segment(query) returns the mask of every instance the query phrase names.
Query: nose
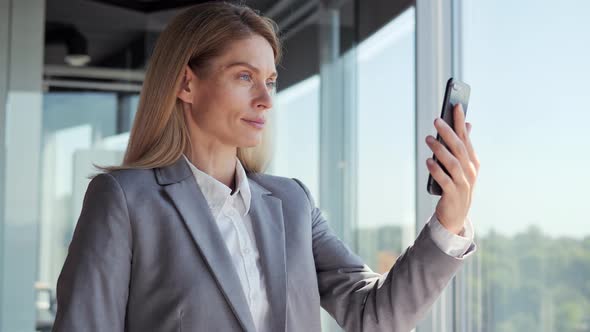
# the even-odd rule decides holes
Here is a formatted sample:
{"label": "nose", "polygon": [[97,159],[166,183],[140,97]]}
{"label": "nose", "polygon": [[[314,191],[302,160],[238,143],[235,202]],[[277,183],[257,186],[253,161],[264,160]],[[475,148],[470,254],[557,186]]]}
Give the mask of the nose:
{"label": "nose", "polygon": [[261,88],[258,96],[255,100],[255,106],[257,110],[264,110],[271,109],[273,105],[273,99],[271,94],[272,90],[269,90],[266,86],[266,84],[262,84],[262,88]]}

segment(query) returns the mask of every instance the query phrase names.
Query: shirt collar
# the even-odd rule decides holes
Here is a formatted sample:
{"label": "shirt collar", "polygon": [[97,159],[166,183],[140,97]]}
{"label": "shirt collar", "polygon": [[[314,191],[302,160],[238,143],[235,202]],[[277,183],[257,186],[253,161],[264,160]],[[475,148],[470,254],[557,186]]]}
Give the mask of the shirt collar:
{"label": "shirt collar", "polygon": [[215,218],[223,207],[226,201],[230,196],[233,197],[234,202],[237,203],[236,200],[240,200],[243,204],[243,209],[239,208],[239,204],[235,204],[237,209],[244,217],[249,212],[251,199],[251,192],[245,170],[237,157],[236,158],[236,168],[235,177],[237,190],[232,196],[231,189],[227,186],[199,169],[190,162],[187,157],[183,154],[184,158],[188,164],[209,206],[212,210]]}

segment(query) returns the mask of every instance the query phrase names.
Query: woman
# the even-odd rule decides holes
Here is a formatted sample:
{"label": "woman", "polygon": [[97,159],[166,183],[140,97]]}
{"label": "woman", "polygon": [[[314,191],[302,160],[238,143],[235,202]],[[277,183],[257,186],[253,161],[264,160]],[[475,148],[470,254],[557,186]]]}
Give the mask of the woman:
{"label": "woman", "polygon": [[147,72],[123,165],[109,168],[91,180],[57,288],[58,311],[53,331],[320,331],[320,304],[348,331],[411,331],[468,256],[476,250],[472,227],[467,217],[478,164],[460,108],[456,110],[456,135],[445,123],[435,125],[453,151],[437,143],[428,143],[453,176],[447,176],[437,164],[427,166],[445,192],[428,224],[387,275],[374,274],[349,248],[334,235],[304,184],[294,179],[263,174],[268,158],[267,120],[277,76],[275,67],[281,56],[275,23],[244,6],[221,3],[207,3],[192,7],[176,17],[159,37]]}

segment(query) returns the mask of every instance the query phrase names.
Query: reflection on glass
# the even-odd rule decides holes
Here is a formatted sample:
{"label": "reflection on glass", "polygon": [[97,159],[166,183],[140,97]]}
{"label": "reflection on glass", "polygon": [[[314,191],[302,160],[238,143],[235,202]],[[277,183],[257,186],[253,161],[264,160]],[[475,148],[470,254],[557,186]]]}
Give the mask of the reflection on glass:
{"label": "reflection on glass", "polygon": [[116,99],[122,97],[115,93],[65,92],[49,92],[43,96],[42,154],[41,195],[39,272],[38,283],[35,288],[39,291],[38,314],[38,321],[53,321],[52,312],[52,299],[55,295],[55,286],[64,261],[77,219],[80,213],[85,191],[90,180],[89,176],[97,172],[92,164],[105,165],[119,164],[122,160],[128,137],[127,133],[117,134],[118,121],[122,121],[118,114],[131,114],[130,110],[121,110],[121,105],[137,106],[136,96],[131,96],[131,103],[118,103]]}
{"label": "reflection on glass", "polygon": [[359,153],[358,170],[358,200],[359,222],[356,233],[359,254],[372,269],[380,273],[387,272],[401,253],[415,239],[415,160],[414,156],[415,146],[415,62],[414,57],[415,33],[415,19],[414,8],[410,8],[358,46],[358,52],[358,110],[358,149]]}
{"label": "reflection on glass", "polygon": [[589,28],[590,3],[581,1],[542,2],[482,1],[464,3],[463,43],[463,61],[464,79],[473,86],[468,121],[473,123],[472,139],[482,162],[471,215],[476,228],[476,240],[480,251],[466,267],[467,275],[466,331],[507,332],[518,331],[571,332],[590,331],[590,226],[587,207],[587,190],[590,186],[589,162],[590,138],[587,133],[590,122],[588,84],[590,73],[590,44],[586,42]]}

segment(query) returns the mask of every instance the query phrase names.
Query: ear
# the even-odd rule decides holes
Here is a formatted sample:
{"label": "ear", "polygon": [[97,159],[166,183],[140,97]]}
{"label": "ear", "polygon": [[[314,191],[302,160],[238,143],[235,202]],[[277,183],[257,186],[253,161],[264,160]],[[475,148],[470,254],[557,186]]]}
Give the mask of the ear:
{"label": "ear", "polygon": [[194,99],[194,95],[196,92],[196,76],[190,67],[187,64],[183,70],[183,77],[182,82],[177,93],[177,97],[188,104],[192,104]]}

